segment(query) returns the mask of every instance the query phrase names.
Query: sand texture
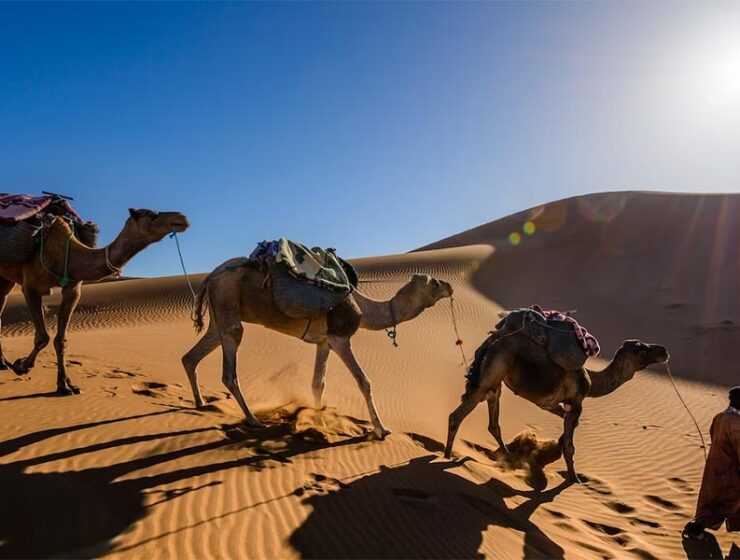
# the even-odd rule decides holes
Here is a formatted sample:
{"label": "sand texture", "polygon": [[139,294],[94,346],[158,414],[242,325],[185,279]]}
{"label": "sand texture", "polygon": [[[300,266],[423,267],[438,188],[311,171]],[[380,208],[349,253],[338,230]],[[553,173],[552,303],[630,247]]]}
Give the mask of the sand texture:
{"label": "sand texture", "polygon": [[[310,407],[313,346],[248,324],[239,353],[240,380],[247,400],[267,426],[264,430],[246,430],[237,404],[221,383],[221,356],[217,351],[199,366],[207,406],[197,411],[179,358],[198,340],[189,318],[189,293],[182,277],[127,280],[87,286],[69,336],[69,374],[84,392],[75,397],[55,397],[55,359],[51,345],[26,377],[0,371],[0,557],[261,558],[676,558],[708,556],[716,545],[727,555],[734,540],[723,531],[703,548],[684,550],[679,530],[692,515],[704,460],[698,437],[661,367],[641,373],[610,396],[587,400],[576,436],[576,467],[585,483],[564,485],[562,459],[539,471],[526,463],[503,459],[488,431],[484,404],[462,424],[451,461],[442,457],[448,414],[457,406],[464,387],[464,369],[452,326],[449,299],[398,328],[398,348],[381,332],[359,331],[352,344],[371,381],[380,415],[393,434],[384,441],[367,441],[368,413],[357,385],[336,356],[330,357],[324,411]],[[393,295],[413,273],[425,273],[452,282],[461,334],[468,357],[494,326],[502,309],[532,304],[578,311],[577,317],[600,339],[607,361],[623,339],[634,338],[667,345],[681,392],[705,431],[713,415],[726,406],[726,387],[740,381],[735,364],[738,353],[740,257],[737,239],[740,195],[701,196],[622,193],[569,199],[493,222],[408,254],[355,260],[363,292],[377,298]],[[506,442],[529,431],[545,442],[561,435],[561,420],[503,389],[501,422]],[[34,337],[21,294],[11,294],[3,319],[3,349],[11,360],[28,353]],[[51,325],[58,301],[53,295],[47,302]],[[532,236],[521,230],[528,220],[535,224]],[[518,245],[508,241],[514,231],[521,233]]]}

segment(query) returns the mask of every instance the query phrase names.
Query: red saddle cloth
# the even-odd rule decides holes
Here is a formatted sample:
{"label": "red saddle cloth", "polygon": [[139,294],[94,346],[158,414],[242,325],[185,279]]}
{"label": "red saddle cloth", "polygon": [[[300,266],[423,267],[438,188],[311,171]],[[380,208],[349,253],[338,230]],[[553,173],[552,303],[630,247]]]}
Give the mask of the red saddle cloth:
{"label": "red saddle cloth", "polygon": [[[35,216],[47,208],[56,197],[50,195],[34,196],[26,194],[14,194],[0,193],[0,222],[14,223],[26,220]],[[80,223],[84,223],[84,221],[66,201],[61,201],[66,214]]]}

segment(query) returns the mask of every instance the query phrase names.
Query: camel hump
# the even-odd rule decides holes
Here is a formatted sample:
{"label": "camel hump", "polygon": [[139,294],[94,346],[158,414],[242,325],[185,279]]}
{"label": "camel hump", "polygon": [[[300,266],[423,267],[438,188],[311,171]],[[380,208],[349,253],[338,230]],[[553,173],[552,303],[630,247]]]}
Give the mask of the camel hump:
{"label": "camel hump", "polygon": [[508,314],[497,326],[497,330],[500,334],[515,333],[520,333],[526,336],[539,345],[545,347],[548,355],[551,360],[566,371],[581,369],[589,356],[598,354],[598,344],[592,336],[572,318],[568,314],[555,311],[544,311],[538,305],[527,308],[517,309]]}

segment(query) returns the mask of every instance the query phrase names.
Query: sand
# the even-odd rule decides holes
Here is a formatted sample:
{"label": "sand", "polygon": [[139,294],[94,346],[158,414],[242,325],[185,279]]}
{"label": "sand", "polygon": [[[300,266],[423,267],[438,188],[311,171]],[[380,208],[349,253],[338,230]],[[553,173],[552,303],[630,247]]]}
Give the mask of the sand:
{"label": "sand", "polygon": [[[699,439],[662,370],[643,372],[610,396],[587,401],[576,437],[576,466],[585,483],[564,485],[562,459],[548,466],[537,484],[529,471],[502,459],[487,429],[486,407],[480,406],[462,425],[451,461],[441,457],[448,413],[457,405],[464,386],[464,368],[455,340],[447,299],[399,329],[397,349],[382,332],[360,332],[353,341],[356,354],[370,376],[380,414],[394,433],[383,442],[366,440],[367,412],[355,383],[334,355],[329,361],[325,411],[313,410],[309,405],[313,346],[249,325],[239,355],[240,380],[250,405],[269,426],[258,432],[244,429],[237,405],[220,382],[220,355],[214,354],[202,362],[200,378],[209,405],[196,411],[179,358],[197,339],[188,317],[188,291],[182,277],[119,281],[87,286],[70,335],[69,374],[85,393],[76,397],[55,398],[55,360],[51,349],[44,351],[30,376],[0,372],[0,557],[28,557],[293,558],[297,557],[684,558],[679,531],[693,511],[703,463]],[[739,380],[732,368],[737,346],[729,343],[740,316],[732,288],[738,285],[737,196],[703,197],[625,193],[574,198],[488,224],[413,253],[356,260],[364,292],[376,297],[390,296],[416,271],[452,281],[465,350],[470,357],[504,309],[532,303],[579,310],[578,317],[601,339],[607,360],[623,338],[637,337],[668,346],[680,389],[703,429],[726,403],[726,387]],[[544,441],[560,436],[560,420],[504,390],[501,422],[507,442],[528,430]],[[11,359],[26,354],[33,341],[21,294],[12,295],[3,318],[3,348]],[[717,545],[726,555],[734,539],[721,530],[716,540],[688,551],[690,557],[708,556]],[[513,245],[507,237],[537,213],[534,232]],[[57,299],[48,302],[52,317]]]}

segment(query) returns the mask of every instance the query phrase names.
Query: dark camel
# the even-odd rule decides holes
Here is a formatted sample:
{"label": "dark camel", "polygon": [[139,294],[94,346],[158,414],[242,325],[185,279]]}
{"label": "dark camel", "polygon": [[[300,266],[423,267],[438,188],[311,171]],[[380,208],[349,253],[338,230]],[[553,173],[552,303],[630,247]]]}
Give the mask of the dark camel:
{"label": "dark camel", "polygon": [[58,327],[54,342],[57,358],[57,392],[61,395],[79,394],[80,389],[71,383],[65,368],[66,333],[70,318],[80,298],[82,281],[96,281],[120,272],[122,267],[134,256],[149,245],[159,241],[170,233],[185,231],[189,226],[186,216],[176,212],[158,212],[144,209],[132,210],[121,232],[111,244],[101,249],[92,249],[71,236],[70,226],[61,218],[46,226],[42,256],[38,249],[32,259],[25,263],[19,264],[0,262],[0,315],[4,307],[8,296],[15,284],[20,284],[35,327],[34,347],[27,357],[16,360],[12,365],[6,360],[0,347],[0,370],[11,368],[19,375],[25,374],[33,368],[39,352],[48,345],[50,339],[45,326],[42,297],[51,293],[52,287],[59,286],[63,275],[65,258],[69,241],[68,270],[69,281],[62,288],[62,299],[58,314]]}
{"label": "dark camel", "polygon": [[610,364],[603,371],[593,371],[582,368],[567,372],[552,361],[543,347],[521,333],[496,338],[494,334],[478,350],[468,376],[466,390],[462,397],[462,403],[449,415],[449,425],[445,456],[450,457],[455,436],[463,419],[483,400],[487,400],[489,412],[489,431],[502,449],[506,450],[499,424],[499,402],[503,383],[515,393],[545,410],[564,419],[564,431],[560,440],[568,472],[570,482],[580,482],[574,468],[574,449],[573,438],[582,410],[582,403],[585,397],[600,397],[611,393],[623,384],[632,379],[635,373],[652,364],[666,362],[669,356],[665,347],[653,344],[646,344],[636,340],[626,340],[615,354]]}

